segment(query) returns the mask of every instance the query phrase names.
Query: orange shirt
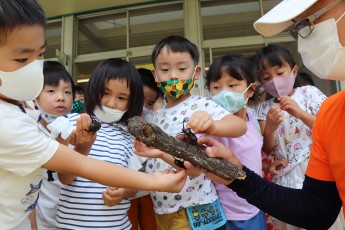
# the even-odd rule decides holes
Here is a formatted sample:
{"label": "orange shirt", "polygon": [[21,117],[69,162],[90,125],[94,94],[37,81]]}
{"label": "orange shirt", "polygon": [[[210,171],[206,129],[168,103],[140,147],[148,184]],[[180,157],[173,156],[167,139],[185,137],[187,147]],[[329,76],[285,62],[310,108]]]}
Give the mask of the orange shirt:
{"label": "orange shirt", "polygon": [[306,175],[315,179],[327,181],[335,181],[344,207],[343,211],[345,217],[345,90],[330,97],[323,102],[313,126],[312,133],[313,141],[310,158],[307,170]]}

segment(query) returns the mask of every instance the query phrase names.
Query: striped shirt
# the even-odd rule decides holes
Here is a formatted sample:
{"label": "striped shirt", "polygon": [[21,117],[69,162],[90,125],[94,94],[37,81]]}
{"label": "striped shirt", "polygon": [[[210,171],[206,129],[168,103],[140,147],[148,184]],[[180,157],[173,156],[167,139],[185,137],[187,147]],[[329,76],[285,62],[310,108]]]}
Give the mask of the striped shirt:
{"label": "striped shirt", "polygon": [[[77,176],[74,181],[68,185],[63,185],[61,190],[58,207],[57,216],[57,227],[65,229],[114,229],[121,230],[130,229],[131,224],[127,216],[127,212],[130,206],[130,201],[125,199],[115,206],[111,207],[104,205],[102,197],[102,192],[106,190],[106,186],[97,183]],[[134,145],[133,144],[134,139],[124,126],[115,124],[111,125],[107,124],[102,124],[101,128],[97,133],[96,140],[88,156],[96,159],[113,163],[120,166],[129,167],[131,159],[137,157],[133,152]],[[74,124],[78,115],[71,115],[70,119]]]}

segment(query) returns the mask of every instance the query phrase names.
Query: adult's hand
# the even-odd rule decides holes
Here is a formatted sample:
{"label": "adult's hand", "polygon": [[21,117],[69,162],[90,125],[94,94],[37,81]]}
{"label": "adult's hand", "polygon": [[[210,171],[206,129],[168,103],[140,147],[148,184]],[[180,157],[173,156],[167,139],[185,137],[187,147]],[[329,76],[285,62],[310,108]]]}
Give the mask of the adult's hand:
{"label": "adult's hand", "polygon": [[[198,139],[198,144],[206,146],[205,151],[206,154],[210,157],[216,157],[221,158],[233,164],[240,169],[242,169],[242,165],[241,163],[230,149],[225,146],[221,143],[209,136],[203,136]],[[204,171],[205,175],[214,182],[226,185],[230,184],[233,180],[225,180],[214,174],[210,172]],[[185,161],[184,164],[188,171],[189,170],[197,170],[195,166],[194,166],[189,162]]]}

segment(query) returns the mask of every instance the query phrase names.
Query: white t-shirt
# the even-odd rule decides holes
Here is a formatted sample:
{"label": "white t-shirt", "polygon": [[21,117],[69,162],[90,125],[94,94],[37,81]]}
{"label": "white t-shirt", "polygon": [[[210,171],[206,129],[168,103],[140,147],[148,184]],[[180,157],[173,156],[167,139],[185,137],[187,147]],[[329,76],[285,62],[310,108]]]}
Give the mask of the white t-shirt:
{"label": "white t-shirt", "polygon": [[[159,214],[173,213],[182,208],[211,203],[217,199],[217,193],[211,181],[203,174],[194,178],[189,177],[180,193],[155,192],[151,192],[151,196],[154,204],[155,212]],[[199,110],[202,110],[208,112],[214,120],[221,120],[224,116],[229,114],[229,112],[219,106],[210,99],[200,96],[190,96],[189,98],[175,106],[167,109],[164,107],[157,111],[154,115],[153,123],[160,127],[163,131],[171,136],[175,136],[182,131],[184,118],[190,118],[193,113]],[[165,169],[173,169],[173,167],[162,160],[154,158],[155,159],[149,159],[146,166],[146,171],[151,173],[163,171]]]}
{"label": "white t-shirt", "polygon": [[[289,163],[286,168],[281,168],[279,175],[274,176],[273,182],[286,187],[296,188],[298,189],[302,188],[304,177],[310,154],[310,150],[312,142],[312,134],[311,129],[300,120],[291,115],[287,111],[282,111],[283,115],[283,120],[279,125],[278,129],[274,133],[274,152],[278,158],[285,158]],[[298,105],[302,110],[316,116],[322,103],[327,98],[318,88],[311,86],[304,86],[296,88],[294,93],[291,97]],[[271,99],[260,103],[257,109],[257,116],[258,120],[266,120],[267,113],[272,106],[279,106],[279,104],[275,102],[275,98]]]}
{"label": "white t-shirt", "polygon": [[45,164],[53,155],[57,150],[59,144],[40,129],[37,124],[37,120],[24,113],[18,106],[0,100],[0,128],[1,132],[0,137],[0,200],[0,225],[2,229],[16,229],[34,208],[38,198],[38,191],[40,188],[42,180],[42,170],[41,166]]}

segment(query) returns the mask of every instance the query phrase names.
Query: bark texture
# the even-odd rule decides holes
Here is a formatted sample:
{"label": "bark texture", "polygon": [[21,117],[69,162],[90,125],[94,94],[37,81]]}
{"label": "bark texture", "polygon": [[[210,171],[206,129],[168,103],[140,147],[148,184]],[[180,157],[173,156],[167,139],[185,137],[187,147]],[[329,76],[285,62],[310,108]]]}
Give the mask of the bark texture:
{"label": "bark texture", "polygon": [[227,180],[232,179],[245,179],[245,172],[241,170],[234,165],[222,159],[209,157],[199,148],[177,139],[173,137],[168,135],[157,126],[151,123],[146,122],[141,116],[136,116],[129,119],[128,124],[128,129],[131,134],[137,138],[146,145],[150,147],[154,147],[171,155],[174,157],[181,158],[190,162],[194,165],[202,168],[222,178]]}

